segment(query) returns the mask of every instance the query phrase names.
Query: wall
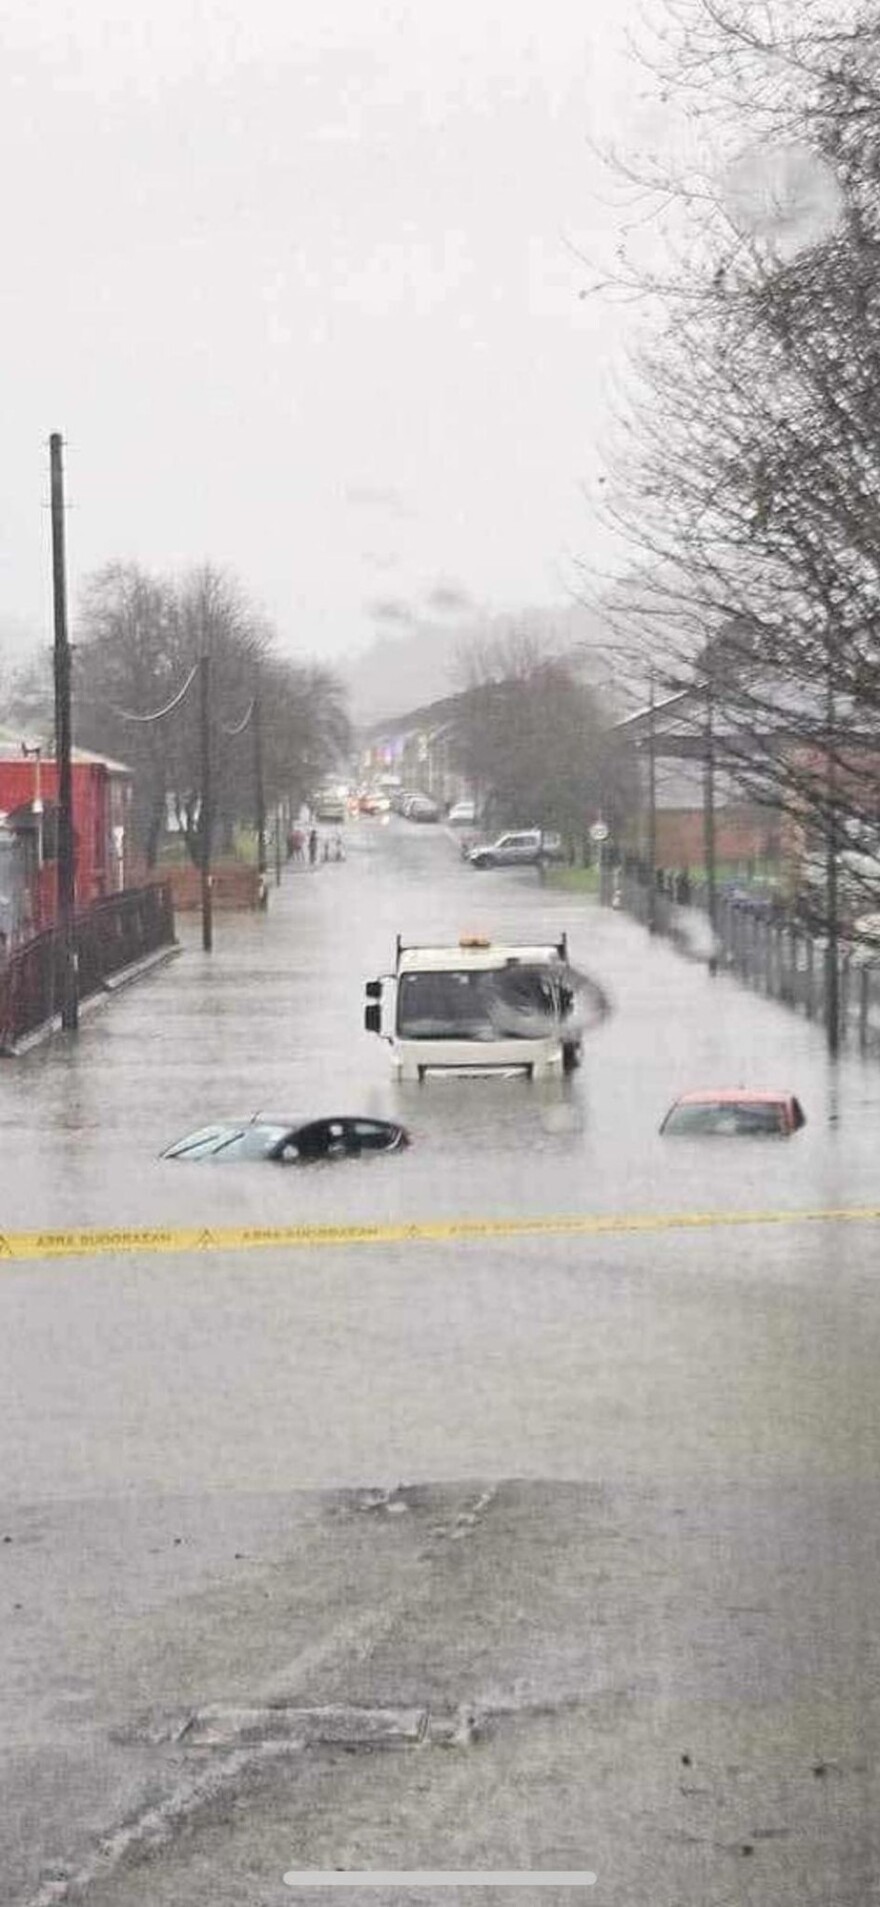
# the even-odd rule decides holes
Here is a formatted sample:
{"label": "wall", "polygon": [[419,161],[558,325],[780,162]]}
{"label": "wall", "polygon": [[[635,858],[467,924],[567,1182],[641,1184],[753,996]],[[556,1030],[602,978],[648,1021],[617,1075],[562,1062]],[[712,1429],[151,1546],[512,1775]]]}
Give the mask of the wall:
{"label": "wall", "polygon": [[[779,850],[779,831],[777,818],[766,810],[749,805],[717,809],[715,817],[715,853],[717,862],[745,862],[777,858]],[[702,809],[659,809],[656,816],[656,863],[661,867],[684,869],[702,867],[705,859],[704,821]],[[642,816],[639,823],[640,847],[645,852],[647,834],[646,817]]]}
{"label": "wall", "polygon": [[[213,868],[213,904],[216,909],[245,910],[258,907],[260,901],[260,879],[256,867],[238,863],[221,864]],[[193,911],[201,906],[201,871],[191,862],[174,865],[162,865],[150,873],[141,873],[138,878],[150,882],[169,883],[175,912]]]}

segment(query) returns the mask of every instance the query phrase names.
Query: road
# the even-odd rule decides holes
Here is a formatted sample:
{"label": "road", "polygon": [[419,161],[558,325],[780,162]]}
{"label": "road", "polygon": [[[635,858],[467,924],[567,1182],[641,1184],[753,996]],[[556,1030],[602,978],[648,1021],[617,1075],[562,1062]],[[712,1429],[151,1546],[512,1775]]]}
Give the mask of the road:
{"label": "road", "polygon": [[[877,1808],[878,1255],[875,1223],[797,1219],[797,1213],[876,1205],[880,1069],[848,1057],[831,1068],[817,1029],[684,960],[624,918],[541,886],[532,873],[476,875],[459,863],[442,828],[352,823],[346,864],[288,873],[267,917],[220,918],[210,960],[187,923],[185,957],[86,1020],[77,1044],[59,1041],[0,1072],[5,1227],[384,1222],[567,1215],[774,1214],[774,1221],[575,1237],[556,1234],[178,1256],[142,1253],[0,1265],[2,1392],[2,1870],[13,1907],[83,1900],[91,1907],[265,1907],[326,1898],[282,1878],[296,1868],[591,1870],[589,1894],[543,1888],[535,1898],[702,1907],[737,1901],[855,1906],[880,1895]],[[475,929],[525,938],[561,930],[615,1000],[573,1084],[543,1091],[512,1081],[394,1089],[384,1046],[361,1032],[363,980],[388,969],[396,932],[425,941]],[[407,1154],[300,1171],[161,1163],[160,1146],[215,1114],[256,1109],[402,1111],[415,1139]],[[689,1085],[739,1079],[793,1087],[807,1108],[808,1128],[788,1145],[703,1148],[660,1141],[656,1127],[672,1095]],[[349,1887],[346,1902],[428,1900],[427,1893]]]}

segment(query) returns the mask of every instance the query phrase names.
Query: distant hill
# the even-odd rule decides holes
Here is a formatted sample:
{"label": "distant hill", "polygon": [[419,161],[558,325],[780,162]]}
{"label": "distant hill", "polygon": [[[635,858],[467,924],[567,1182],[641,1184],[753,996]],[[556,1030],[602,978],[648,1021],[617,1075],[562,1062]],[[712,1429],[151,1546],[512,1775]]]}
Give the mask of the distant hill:
{"label": "distant hill", "polygon": [[421,622],[404,635],[380,636],[370,647],[336,666],[350,694],[351,715],[356,726],[365,726],[399,715],[449,695],[465,685],[460,660],[470,644],[522,631],[555,648],[570,649],[578,645],[596,652],[596,685],[600,686],[608,670],[603,651],[605,632],[595,613],[574,605],[557,608],[531,608],[518,613],[451,621],[447,619]]}

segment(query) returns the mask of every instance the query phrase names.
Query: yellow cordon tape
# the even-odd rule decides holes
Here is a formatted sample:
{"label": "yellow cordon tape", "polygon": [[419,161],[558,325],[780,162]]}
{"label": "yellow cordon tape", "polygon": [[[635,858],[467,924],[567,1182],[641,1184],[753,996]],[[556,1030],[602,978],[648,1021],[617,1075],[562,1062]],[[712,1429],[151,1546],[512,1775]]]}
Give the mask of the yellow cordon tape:
{"label": "yellow cordon tape", "polygon": [[816,1223],[874,1223],[880,1220],[880,1207],[799,1210],[739,1211],[629,1215],[579,1214],[485,1219],[471,1218],[398,1223],[226,1228],[147,1228],[0,1233],[0,1261],[116,1254],[170,1254],[329,1246],[378,1245],[549,1236],[600,1236],[747,1226],[785,1226]]}

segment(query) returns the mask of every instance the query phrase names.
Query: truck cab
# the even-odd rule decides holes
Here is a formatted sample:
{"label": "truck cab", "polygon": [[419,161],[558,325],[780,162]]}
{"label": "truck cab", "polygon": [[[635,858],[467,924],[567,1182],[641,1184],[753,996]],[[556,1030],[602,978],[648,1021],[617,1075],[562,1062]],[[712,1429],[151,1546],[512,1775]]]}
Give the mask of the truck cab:
{"label": "truck cab", "polygon": [[520,1075],[533,1079],[557,1079],[579,1064],[581,1041],[574,1019],[574,994],[569,975],[567,941],[564,935],[554,943],[514,944],[467,935],[451,946],[405,945],[398,935],[395,972],[366,984],[365,1029],[386,1039],[391,1046],[393,1067],[398,1080],[419,1082],[434,1076]]}

